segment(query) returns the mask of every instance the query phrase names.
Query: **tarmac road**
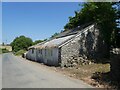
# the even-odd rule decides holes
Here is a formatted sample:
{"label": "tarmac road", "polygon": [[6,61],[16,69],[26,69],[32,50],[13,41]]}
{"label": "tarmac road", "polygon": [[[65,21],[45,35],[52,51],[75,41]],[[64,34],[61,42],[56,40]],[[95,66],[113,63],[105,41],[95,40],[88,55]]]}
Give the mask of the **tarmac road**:
{"label": "tarmac road", "polygon": [[31,61],[23,59],[19,57],[14,56],[12,53],[6,53],[8,54],[3,54],[2,59],[2,88],[91,88],[93,87],[89,85],[80,80],[79,80],[72,78],[71,78],[53,70],[51,70],[47,68],[44,67],[38,63],[36,64],[31,62]]}

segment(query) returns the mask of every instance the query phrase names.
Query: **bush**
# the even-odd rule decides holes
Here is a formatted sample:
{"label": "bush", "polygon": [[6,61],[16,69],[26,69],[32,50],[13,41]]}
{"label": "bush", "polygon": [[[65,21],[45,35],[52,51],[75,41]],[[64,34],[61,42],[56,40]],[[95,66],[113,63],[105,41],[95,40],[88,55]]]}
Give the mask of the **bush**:
{"label": "bush", "polygon": [[4,53],[8,53],[9,52],[5,47],[4,49],[0,49],[0,54]]}
{"label": "bush", "polygon": [[17,52],[15,52],[15,55],[21,56],[22,55],[27,51],[25,50],[20,50]]}
{"label": "bush", "polygon": [[11,44],[12,48],[14,52],[18,52],[20,50],[27,50],[27,48],[33,44],[32,39],[24,36],[18,36],[20,37],[16,37]]}
{"label": "bush", "polygon": [[0,55],[2,53],[2,49],[0,47]]}

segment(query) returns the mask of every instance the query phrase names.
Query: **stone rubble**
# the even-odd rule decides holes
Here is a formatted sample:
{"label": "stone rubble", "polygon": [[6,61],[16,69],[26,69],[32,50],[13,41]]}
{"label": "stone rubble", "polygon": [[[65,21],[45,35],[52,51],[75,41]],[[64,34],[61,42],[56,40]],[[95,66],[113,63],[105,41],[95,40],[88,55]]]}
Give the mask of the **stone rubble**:
{"label": "stone rubble", "polygon": [[74,67],[78,65],[91,65],[92,63],[92,61],[90,60],[85,59],[87,58],[79,57],[75,57],[71,56],[73,57],[69,58],[68,62],[67,60],[68,64],[67,63],[66,67]]}

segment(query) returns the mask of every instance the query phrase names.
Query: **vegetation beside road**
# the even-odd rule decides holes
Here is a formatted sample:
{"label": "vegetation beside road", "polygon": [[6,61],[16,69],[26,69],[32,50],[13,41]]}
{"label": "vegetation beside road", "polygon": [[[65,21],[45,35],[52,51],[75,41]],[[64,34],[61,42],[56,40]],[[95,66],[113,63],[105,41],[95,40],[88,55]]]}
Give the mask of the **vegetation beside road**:
{"label": "vegetation beside road", "polygon": [[25,50],[20,50],[14,53],[14,54],[18,56],[24,55],[23,54],[27,51]]}
{"label": "vegetation beside road", "polygon": [[24,36],[19,36],[21,37],[16,37],[11,44],[13,51],[14,52],[18,52],[20,50],[27,50],[28,47],[32,45],[33,41],[32,43],[32,39],[29,38]]}
{"label": "vegetation beside road", "polygon": [[10,46],[11,44],[13,52],[15,55],[19,55],[19,56],[26,52],[28,50],[28,46],[29,47],[33,45],[35,45],[42,42],[47,40],[48,39],[41,40],[37,40],[33,42],[31,38],[27,37],[26,37],[22,35],[22,36],[17,37],[12,41],[14,42],[11,42]]}
{"label": "vegetation beside road", "polygon": [[0,48],[0,54],[4,53],[8,53],[9,51],[6,49],[5,48],[3,49]]}
{"label": "vegetation beside road", "polygon": [[2,49],[0,49],[0,54],[2,54]]}

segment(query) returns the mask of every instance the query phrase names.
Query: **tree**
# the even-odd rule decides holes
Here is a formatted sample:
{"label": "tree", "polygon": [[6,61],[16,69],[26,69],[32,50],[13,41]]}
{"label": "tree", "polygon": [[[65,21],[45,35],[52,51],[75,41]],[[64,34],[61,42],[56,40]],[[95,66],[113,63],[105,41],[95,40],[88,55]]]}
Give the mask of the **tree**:
{"label": "tree", "polygon": [[3,41],[2,46],[5,46],[4,42]]}
{"label": "tree", "polygon": [[33,42],[33,45],[43,42],[43,40],[37,40]]}
{"label": "tree", "polygon": [[49,39],[45,39],[42,41],[47,41]]}
{"label": "tree", "polygon": [[18,36],[20,37],[16,37],[11,44],[13,51],[16,52],[22,49],[24,50],[28,50],[26,49],[33,44],[32,39],[29,38],[24,36]]}
{"label": "tree", "polygon": [[114,33],[115,33],[115,36],[113,37],[114,41],[113,39],[114,47],[120,47],[120,2],[115,2],[113,3],[112,3],[114,7],[115,9],[116,7],[116,13],[117,17],[116,24],[117,22],[117,27]]}
{"label": "tree", "polygon": [[59,33],[55,33],[49,38],[53,38],[56,37]]}
{"label": "tree", "polygon": [[83,7],[80,12],[75,12],[75,16],[74,17],[70,17],[69,20],[69,22],[63,27],[66,29],[71,29],[81,25],[84,24],[91,22],[93,22],[97,23],[98,26],[102,37],[108,48],[108,53],[110,49],[110,47],[112,40],[114,40],[113,38],[115,35],[114,31],[116,30],[116,25],[117,27],[116,21],[117,17],[116,13],[116,9],[114,7],[113,9],[112,3],[108,2],[86,2],[88,3],[84,3],[83,6]]}

